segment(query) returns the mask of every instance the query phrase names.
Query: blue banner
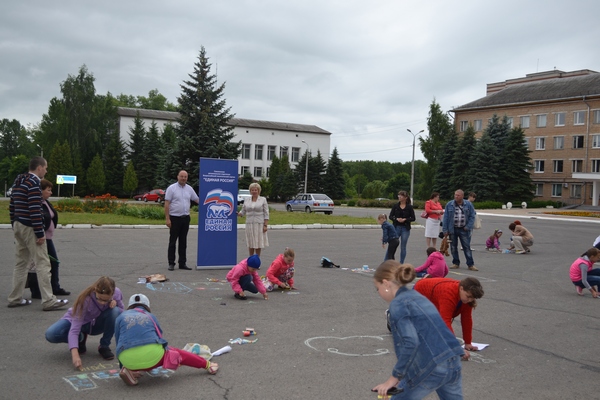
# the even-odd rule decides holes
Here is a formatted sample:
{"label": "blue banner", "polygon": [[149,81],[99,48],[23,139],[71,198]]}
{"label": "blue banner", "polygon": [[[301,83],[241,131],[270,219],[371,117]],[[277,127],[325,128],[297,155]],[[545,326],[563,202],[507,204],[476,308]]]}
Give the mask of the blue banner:
{"label": "blue banner", "polygon": [[238,164],[238,160],[229,160],[205,158],[200,158],[199,171],[199,202],[197,269],[206,269],[218,267],[224,267],[229,268],[237,264],[237,218]]}

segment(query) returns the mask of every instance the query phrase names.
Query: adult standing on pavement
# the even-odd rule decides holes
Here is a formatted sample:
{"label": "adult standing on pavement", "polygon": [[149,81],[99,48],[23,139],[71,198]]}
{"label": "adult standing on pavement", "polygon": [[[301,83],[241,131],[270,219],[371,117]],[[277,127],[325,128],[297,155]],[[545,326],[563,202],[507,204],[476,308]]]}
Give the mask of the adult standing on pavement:
{"label": "adult standing on pavement", "polygon": [[389,220],[392,221],[400,240],[400,263],[403,265],[406,257],[406,248],[408,240],[410,236],[411,222],[415,221],[415,215],[414,210],[411,204],[411,200],[406,191],[399,191],[398,195],[399,201],[392,208],[389,216]]}
{"label": "adult standing on pavement", "polygon": [[442,217],[444,210],[439,200],[440,196],[438,192],[433,192],[429,200],[425,204],[425,211],[427,215],[425,230],[425,235],[426,239],[427,247],[436,247],[436,242],[439,235],[439,221]]}
{"label": "adult standing on pavement", "polygon": [[459,189],[454,192],[454,199],[447,203],[445,210],[442,229],[445,237],[450,236],[451,248],[451,252],[453,260],[453,265],[449,268],[454,269],[460,268],[460,261],[458,251],[458,240],[460,240],[469,270],[478,271],[474,264],[470,243],[471,232],[473,228],[476,213],[474,208],[470,202],[464,199],[464,191]]}
{"label": "adult standing on pavement", "polygon": [[199,197],[191,186],[187,184],[188,174],[185,170],[181,170],[177,177],[177,182],[168,187],[165,194],[165,202],[164,207],[165,211],[166,225],[170,231],[168,250],[168,270],[173,271],[175,266],[177,240],[178,242],[178,259],[179,269],[192,270],[186,265],[187,259],[186,253],[187,247],[187,236],[190,224],[190,208],[191,200],[199,205]]}
{"label": "adult standing on pavement", "polygon": [[267,234],[269,217],[269,209],[267,201],[265,197],[260,196],[261,186],[257,183],[253,183],[248,186],[252,198],[246,199],[238,215],[241,216],[246,216],[246,223],[245,227],[246,239],[250,256],[255,254],[260,257],[262,249],[269,246],[268,238]]}
{"label": "adult standing on pavement", "polygon": [[42,215],[42,197],[40,185],[40,180],[44,178],[47,171],[47,161],[42,157],[34,157],[30,160],[28,173],[19,175],[14,182],[9,207],[10,218],[13,230],[16,245],[15,250],[15,258],[16,262],[13,274],[13,287],[8,299],[8,307],[17,307],[31,304],[31,300],[22,298],[31,259],[35,262],[38,281],[42,299],[42,306],[44,311],[49,311],[61,308],[68,304],[68,300],[57,299],[52,293],[51,278],[51,266],[45,241],[46,240]]}

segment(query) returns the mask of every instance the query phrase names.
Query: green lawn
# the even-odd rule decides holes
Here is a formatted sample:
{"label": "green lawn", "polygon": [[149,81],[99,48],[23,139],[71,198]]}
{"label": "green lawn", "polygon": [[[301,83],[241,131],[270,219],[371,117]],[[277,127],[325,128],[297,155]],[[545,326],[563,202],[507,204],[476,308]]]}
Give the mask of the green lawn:
{"label": "green lawn", "polygon": [[[342,215],[325,215],[322,213],[313,213],[309,214],[298,212],[291,213],[283,211],[270,210],[270,224],[274,225],[289,224],[313,224],[317,223],[326,224],[345,224],[349,225],[376,224],[377,220],[367,217],[354,217]],[[128,216],[109,214],[75,213],[64,212],[59,213],[59,223],[63,225],[69,224],[120,225],[160,225],[164,224],[164,220],[156,220],[139,218]],[[0,224],[6,224],[10,223],[9,213],[7,200],[0,200]],[[198,213],[191,212],[192,219],[191,223],[197,226],[198,220]],[[159,207],[158,205],[149,205],[141,204],[139,207]],[[245,218],[238,218],[238,223],[243,225]],[[136,204],[129,207],[137,207]]]}

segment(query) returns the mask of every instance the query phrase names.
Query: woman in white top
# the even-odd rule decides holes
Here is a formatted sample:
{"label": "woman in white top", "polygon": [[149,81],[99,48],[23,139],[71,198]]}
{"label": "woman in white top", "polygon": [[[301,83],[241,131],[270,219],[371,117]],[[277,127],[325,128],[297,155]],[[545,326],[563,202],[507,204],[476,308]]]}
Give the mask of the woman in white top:
{"label": "woman in white top", "polygon": [[254,254],[260,256],[262,248],[269,247],[267,234],[269,215],[269,210],[267,201],[265,197],[260,196],[261,186],[257,183],[253,183],[248,186],[252,198],[245,200],[241,210],[238,214],[240,216],[246,216],[246,223],[245,227],[246,237],[250,257]]}

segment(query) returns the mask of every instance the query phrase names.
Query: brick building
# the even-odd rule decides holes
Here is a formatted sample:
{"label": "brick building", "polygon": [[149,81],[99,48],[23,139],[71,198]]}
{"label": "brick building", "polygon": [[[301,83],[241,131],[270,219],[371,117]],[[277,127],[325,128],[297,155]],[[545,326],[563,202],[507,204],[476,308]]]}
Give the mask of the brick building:
{"label": "brick building", "polygon": [[523,78],[512,79],[502,82],[488,84],[486,96],[454,109],[456,129],[463,133],[471,124],[480,135],[487,123],[495,113],[500,118],[507,116],[511,126],[521,126],[524,130],[533,165],[531,175],[536,187],[535,198],[542,200],[559,200],[569,204],[577,204],[598,205],[600,194],[600,73],[589,70],[583,70],[568,72],[554,70],[545,72],[530,74]]}

